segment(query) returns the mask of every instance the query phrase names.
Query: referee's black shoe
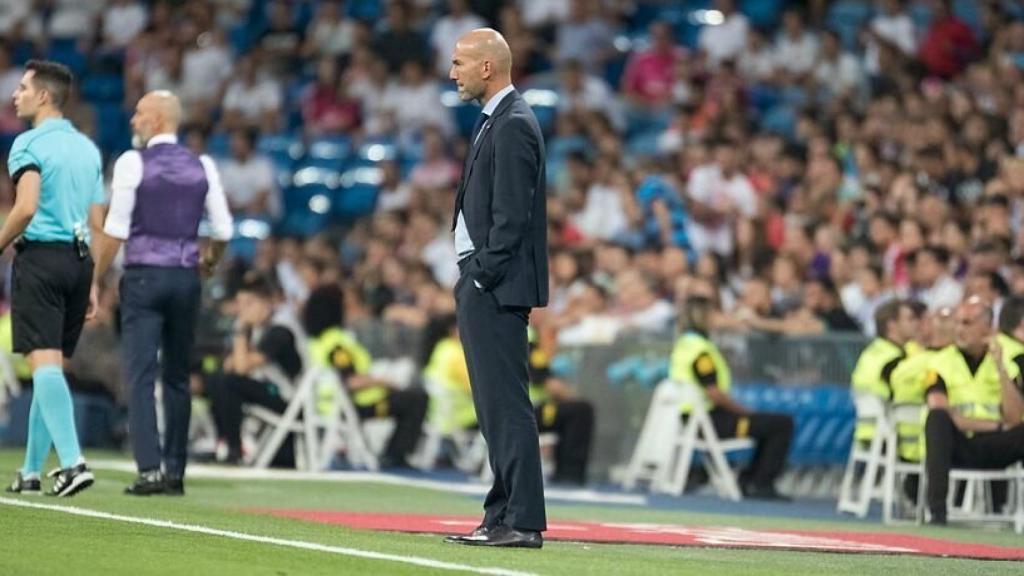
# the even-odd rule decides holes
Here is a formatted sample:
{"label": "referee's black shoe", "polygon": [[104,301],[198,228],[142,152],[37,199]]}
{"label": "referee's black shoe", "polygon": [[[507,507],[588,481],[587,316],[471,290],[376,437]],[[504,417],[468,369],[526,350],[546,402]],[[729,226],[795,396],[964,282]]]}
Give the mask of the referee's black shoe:
{"label": "referee's black shoe", "polygon": [[5,492],[10,493],[33,495],[39,495],[42,493],[41,482],[38,476],[27,479],[19,471],[10,485],[6,487]]}
{"label": "referee's black shoe", "polygon": [[146,496],[158,494],[162,494],[166,492],[166,482],[160,470],[153,470],[151,471],[140,472],[135,481],[124,489],[124,493],[128,495],[141,496]]}
{"label": "referee's black shoe", "polygon": [[46,476],[54,478],[54,484],[52,489],[48,494],[53,496],[62,497],[70,497],[75,495],[91,486],[94,482],[94,476],[92,472],[86,464],[83,462],[72,467],[61,469],[55,469]]}

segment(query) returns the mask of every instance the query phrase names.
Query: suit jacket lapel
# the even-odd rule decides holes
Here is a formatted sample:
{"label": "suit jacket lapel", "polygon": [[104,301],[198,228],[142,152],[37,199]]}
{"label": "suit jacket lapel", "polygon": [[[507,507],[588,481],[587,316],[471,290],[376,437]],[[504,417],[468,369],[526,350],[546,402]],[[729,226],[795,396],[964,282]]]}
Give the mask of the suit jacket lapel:
{"label": "suit jacket lapel", "polygon": [[485,139],[489,137],[489,132],[492,125],[498,117],[508,111],[511,107],[513,102],[520,98],[518,91],[515,90],[503,99],[494,112],[483,124],[480,129],[479,135],[475,139],[469,152],[463,169],[463,173],[457,194],[456,205],[456,213],[455,217],[457,218],[457,211],[461,208],[467,182],[470,178],[475,161],[481,149]]}

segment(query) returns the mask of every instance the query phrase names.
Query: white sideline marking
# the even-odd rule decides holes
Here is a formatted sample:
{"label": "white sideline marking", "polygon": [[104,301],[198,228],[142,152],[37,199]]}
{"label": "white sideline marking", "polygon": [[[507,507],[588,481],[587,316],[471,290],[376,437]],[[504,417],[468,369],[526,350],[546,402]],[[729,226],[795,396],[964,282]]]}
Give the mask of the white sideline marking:
{"label": "white sideline marking", "polygon": [[[245,467],[233,468],[221,466],[197,465],[189,464],[186,478],[249,480],[274,480],[340,482],[369,482],[428,489],[471,495],[486,495],[491,486],[480,483],[463,483],[411,478],[391,474],[356,471],[311,472],[288,470],[258,469]],[[616,494],[584,489],[546,488],[545,499],[581,503],[612,504],[646,506],[648,501],[644,494]],[[137,471],[133,462],[114,460],[89,460],[92,469],[133,473]]]}
{"label": "white sideline marking", "polygon": [[445,562],[426,558],[383,553],[295,540],[290,540],[249,534],[194,525],[184,524],[168,521],[114,514],[70,506],[43,504],[4,497],[0,497],[0,504],[4,505],[66,513],[74,515],[170,529],[247,541],[362,558],[395,562],[409,564],[428,568],[497,576],[535,576],[535,574],[492,567],[481,567]]}

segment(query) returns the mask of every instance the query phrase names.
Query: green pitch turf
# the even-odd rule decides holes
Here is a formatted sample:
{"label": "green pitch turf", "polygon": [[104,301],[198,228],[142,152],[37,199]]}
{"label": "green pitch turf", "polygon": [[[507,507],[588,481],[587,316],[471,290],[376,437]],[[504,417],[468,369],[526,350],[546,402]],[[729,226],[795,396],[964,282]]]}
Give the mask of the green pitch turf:
{"label": "green pitch turf", "polygon": [[[18,499],[266,536],[464,565],[561,576],[571,574],[601,575],[708,574],[715,576],[766,574],[876,574],[887,572],[900,576],[919,574],[1022,574],[1022,563],[912,557],[602,544],[547,542],[543,550],[484,550],[444,544],[438,536],[367,532],[301,521],[254,515],[243,510],[266,507],[379,512],[477,515],[480,511],[478,499],[422,489],[367,483],[207,480],[189,481],[185,498],[154,497],[139,499],[120,494],[132,475],[98,470],[96,486],[71,500],[22,496]],[[65,573],[94,575],[207,574],[223,575],[378,574],[458,574],[452,571],[413,566],[392,561],[360,558],[127,523],[105,519],[78,517],[59,512],[0,505],[0,575],[48,575]],[[548,505],[549,519],[621,522],[650,522],[786,530],[889,531],[881,525],[684,513],[622,506]],[[1024,546],[1024,538],[1011,532],[953,528],[947,529],[905,528],[895,530],[946,539],[1009,546]],[[0,471],[14,471],[22,460],[20,451],[0,450]]]}

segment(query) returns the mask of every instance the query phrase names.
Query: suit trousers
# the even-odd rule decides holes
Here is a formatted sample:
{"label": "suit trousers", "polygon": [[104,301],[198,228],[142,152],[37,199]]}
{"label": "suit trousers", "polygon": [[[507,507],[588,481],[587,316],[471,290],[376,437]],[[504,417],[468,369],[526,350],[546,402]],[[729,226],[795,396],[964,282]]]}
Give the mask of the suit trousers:
{"label": "suit trousers", "polygon": [[546,519],[537,423],[528,392],[528,342],[527,331],[529,308],[501,306],[493,293],[479,290],[470,278],[463,274],[455,288],[457,324],[465,353],[475,407],[481,431],[489,449],[490,465],[494,474],[494,482],[484,502],[485,514],[483,524],[489,526],[506,525],[519,530],[546,531]]}
{"label": "suit trousers", "polygon": [[[159,470],[162,462],[167,477],[182,478],[185,471],[191,404],[189,384],[190,357],[200,299],[200,282],[196,268],[154,267],[130,267],[125,270],[121,283],[121,319],[125,380],[128,387],[129,421],[133,453],[139,472]],[[157,424],[154,392],[158,366],[158,351],[160,356],[165,428],[165,436],[162,449]]]}

